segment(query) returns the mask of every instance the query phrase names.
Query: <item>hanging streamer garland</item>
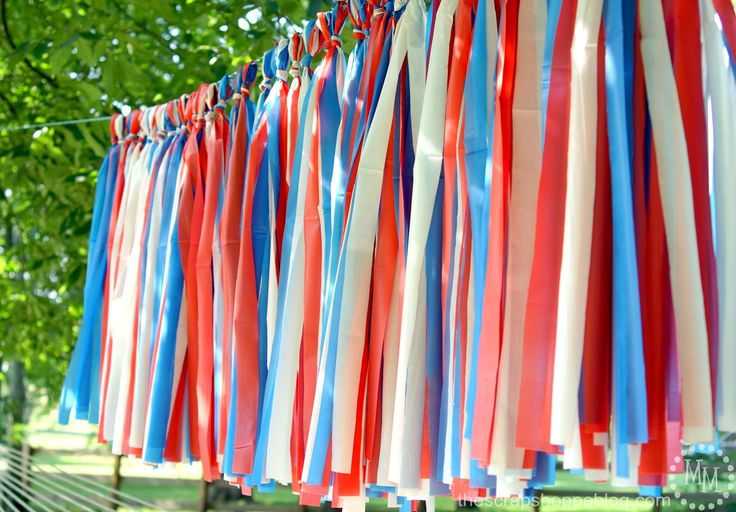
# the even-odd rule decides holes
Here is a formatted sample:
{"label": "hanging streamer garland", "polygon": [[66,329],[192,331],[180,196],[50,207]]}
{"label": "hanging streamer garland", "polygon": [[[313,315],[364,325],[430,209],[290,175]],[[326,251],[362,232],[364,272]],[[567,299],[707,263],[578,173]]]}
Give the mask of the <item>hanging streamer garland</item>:
{"label": "hanging streamer garland", "polygon": [[[644,493],[658,492],[670,473],[683,471],[679,443],[713,442],[716,431],[736,429],[733,257],[732,148],[736,141],[736,12],[728,0],[621,2],[566,0],[435,0],[428,13],[420,0],[342,0],[288,39],[281,39],[264,55],[258,103],[250,95],[258,70],[255,62],[172,102],[110,118],[112,144],[100,168],[93,205],[83,317],[60,402],[59,422],[76,418],[99,424],[99,441],[152,464],[200,460],[207,481],[223,476],[246,493],[288,483],[305,506],[330,499],[334,506],[361,511],[369,497],[387,497],[390,505],[410,509],[412,501],[448,494],[457,499],[518,495],[554,482],[555,459],[593,480],[641,486]],[[349,21],[356,43],[348,57],[342,51],[341,34]]]}

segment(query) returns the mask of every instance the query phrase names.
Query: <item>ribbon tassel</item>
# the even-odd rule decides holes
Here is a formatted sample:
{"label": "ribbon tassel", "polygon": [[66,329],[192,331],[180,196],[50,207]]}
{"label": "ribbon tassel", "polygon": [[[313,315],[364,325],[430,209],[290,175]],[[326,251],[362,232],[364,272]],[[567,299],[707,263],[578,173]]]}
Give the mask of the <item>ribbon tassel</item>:
{"label": "ribbon tassel", "polygon": [[[434,0],[429,8],[420,0],[340,0],[287,37],[278,37],[260,60],[168,102],[110,117],[111,145],[101,165],[94,194],[82,320],[60,399],[59,422],[76,418],[99,424],[98,439],[113,451],[151,463],[198,462],[207,481],[224,478],[247,494],[288,484],[302,505],[364,510],[371,497],[405,509],[442,495],[458,500],[521,496],[554,484],[558,455],[563,469],[578,471],[588,480],[640,487],[642,494],[660,493],[672,474],[684,472],[680,443],[715,443],[716,431],[736,429],[736,314],[734,177],[736,132],[736,11],[729,1]],[[355,42],[343,51],[343,32]]]}

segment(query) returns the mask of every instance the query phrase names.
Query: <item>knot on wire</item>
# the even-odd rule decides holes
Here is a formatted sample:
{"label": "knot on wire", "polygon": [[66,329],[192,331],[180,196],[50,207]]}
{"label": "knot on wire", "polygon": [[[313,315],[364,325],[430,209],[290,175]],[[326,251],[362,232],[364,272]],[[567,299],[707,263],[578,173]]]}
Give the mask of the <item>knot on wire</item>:
{"label": "knot on wire", "polygon": [[270,77],[264,77],[259,86],[262,92],[263,91],[270,90],[272,87],[272,78]]}
{"label": "knot on wire", "polygon": [[110,122],[110,132],[112,143],[115,144],[121,140],[123,132],[124,126],[124,122],[123,118],[118,112],[112,115]]}
{"label": "knot on wire", "polygon": [[369,24],[370,14],[372,11],[372,6],[367,0],[349,0],[348,5],[348,15],[353,27],[353,37],[358,41],[363,41],[369,36]]}
{"label": "knot on wire", "polygon": [[204,116],[197,112],[193,112],[191,119],[192,124],[196,127],[202,124],[204,120]]}
{"label": "knot on wire", "polygon": [[305,44],[303,34],[299,33],[295,33],[290,38],[288,47],[289,57],[291,59],[292,63],[289,73],[294,77],[299,76],[301,72],[301,60],[303,59],[305,51]]}
{"label": "knot on wire", "polygon": [[371,16],[371,21],[375,20],[378,17],[387,13],[386,8],[383,6],[377,6],[373,11],[372,18]]}

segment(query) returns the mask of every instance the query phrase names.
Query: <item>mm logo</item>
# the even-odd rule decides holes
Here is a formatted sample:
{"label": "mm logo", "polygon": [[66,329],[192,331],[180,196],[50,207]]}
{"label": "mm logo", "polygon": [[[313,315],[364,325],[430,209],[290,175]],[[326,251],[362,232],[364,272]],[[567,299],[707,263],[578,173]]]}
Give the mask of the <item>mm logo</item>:
{"label": "mm logo", "polygon": [[718,467],[710,467],[705,463],[703,459],[691,460],[686,458],[685,463],[685,485],[696,485],[700,492],[719,492],[718,481]]}
{"label": "mm logo", "polygon": [[[722,510],[724,503],[733,499],[732,495],[736,492],[736,464],[720,449],[716,448],[712,453],[716,458],[697,458],[694,445],[681,450],[680,455],[674,457],[673,464],[669,466],[670,473],[668,477],[669,482],[668,490],[672,492],[674,498],[687,510],[709,511]],[[684,472],[679,479],[676,474],[679,463]],[[698,448],[702,454],[707,451],[707,447],[699,444]]]}

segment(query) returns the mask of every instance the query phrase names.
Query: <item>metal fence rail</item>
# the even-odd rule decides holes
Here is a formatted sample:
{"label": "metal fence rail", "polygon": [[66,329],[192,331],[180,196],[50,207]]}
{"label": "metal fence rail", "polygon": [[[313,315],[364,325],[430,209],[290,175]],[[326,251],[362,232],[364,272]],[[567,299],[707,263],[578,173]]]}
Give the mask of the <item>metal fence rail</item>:
{"label": "metal fence rail", "polygon": [[55,465],[47,462],[39,463],[34,457],[28,447],[19,448],[0,444],[0,509],[15,512],[47,512],[64,511],[101,512],[114,511],[122,508],[132,510],[148,509],[153,510],[162,510],[162,506],[147,502],[117,489],[67,472]]}

